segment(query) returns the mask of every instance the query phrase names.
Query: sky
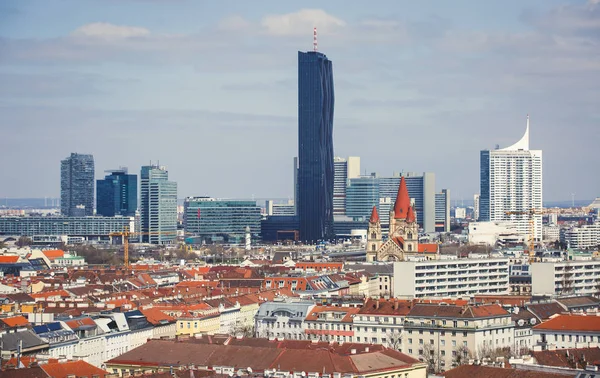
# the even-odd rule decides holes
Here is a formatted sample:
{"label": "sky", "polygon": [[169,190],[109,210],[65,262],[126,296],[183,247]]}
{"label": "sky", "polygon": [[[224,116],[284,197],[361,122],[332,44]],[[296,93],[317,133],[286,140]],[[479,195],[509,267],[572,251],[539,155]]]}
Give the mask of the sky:
{"label": "sky", "polygon": [[544,150],[544,200],[592,199],[600,195],[600,171],[598,161],[600,143],[600,0],[407,1],[383,0],[373,2],[340,0],[321,1],[71,0],[1,0],[0,11],[0,197],[57,197],[60,189],[60,161],[73,152],[94,154],[97,178],[102,178],[105,170],[127,166],[132,174],[151,161],[166,166],[181,198],[189,196],[285,198],[293,196],[293,158],[297,153],[297,51],[312,50],[313,27],[318,27],[318,48],[333,61],[335,89],[334,148],[335,156],[361,156],[361,171],[390,175],[396,172],[436,172],[436,190],[450,189],[452,199],[471,199],[479,190],[479,150],[510,145],[522,137],[528,113],[531,119],[531,148]]}

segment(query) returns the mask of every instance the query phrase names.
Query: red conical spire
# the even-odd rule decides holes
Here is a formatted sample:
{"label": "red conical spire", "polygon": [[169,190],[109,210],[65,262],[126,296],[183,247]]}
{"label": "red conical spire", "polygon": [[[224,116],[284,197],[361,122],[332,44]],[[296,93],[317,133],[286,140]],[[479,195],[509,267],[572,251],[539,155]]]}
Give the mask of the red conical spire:
{"label": "red conical spire", "polygon": [[410,200],[406,184],[405,178],[401,176],[401,179],[395,204],[394,209],[394,219],[406,219],[410,205]]}
{"label": "red conical spire", "polygon": [[373,207],[370,219],[370,223],[375,223],[379,222],[379,217],[376,206],[373,206]]}
{"label": "red conical spire", "polygon": [[408,223],[412,223],[415,222],[416,217],[415,216],[414,210],[413,210],[412,206],[409,206],[408,210],[408,214],[407,215],[406,220]]}

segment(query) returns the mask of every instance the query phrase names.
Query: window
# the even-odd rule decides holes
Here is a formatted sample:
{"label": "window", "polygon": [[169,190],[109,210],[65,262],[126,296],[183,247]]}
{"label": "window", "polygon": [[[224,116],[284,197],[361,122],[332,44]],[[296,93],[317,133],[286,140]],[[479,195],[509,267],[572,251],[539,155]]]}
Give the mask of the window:
{"label": "window", "polygon": [[409,344],[412,344],[412,338],[409,338],[408,341]]}
{"label": "window", "polygon": [[467,333],[465,330],[463,333],[463,337],[467,337]]}
{"label": "window", "polygon": [[441,345],[444,346],[445,346],[445,340],[440,340]]}
{"label": "window", "polygon": [[455,347],[456,347],[456,340],[452,340],[452,346]]}
{"label": "window", "polygon": [[467,341],[463,341],[463,346],[466,347],[467,347]]}
{"label": "window", "polygon": [[423,339],[419,339],[419,344],[422,345],[423,343]]}
{"label": "window", "polygon": [[434,345],[434,340],[432,339],[430,339],[430,344],[433,345]]}
{"label": "window", "polygon": [[446,351],[444,350],[442,350],[441,353],[442,356],[445,356],[446,355]]}

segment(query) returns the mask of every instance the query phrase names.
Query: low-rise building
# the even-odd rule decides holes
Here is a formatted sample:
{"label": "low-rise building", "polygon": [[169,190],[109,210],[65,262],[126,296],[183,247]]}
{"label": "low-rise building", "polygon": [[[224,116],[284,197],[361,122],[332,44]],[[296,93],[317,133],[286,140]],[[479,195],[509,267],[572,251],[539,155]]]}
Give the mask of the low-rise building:
{"label": "low-rise building", "polygon": [[596,347],[600,346],[600,316],[592,315],[592,316],[568,314],[562,314],[554,317],[532,328],[535,342],[535,348],[539,350],[553,349],[580,348]]}
{"label": "low-rise building", "polygon": [[355,342],[355,333],[353,327],[353,322],[354,318],[360,309],[353,307],[323,306],[315,306],[310,311],[306,317],[305,321],[306,325],[305,333],[308,339],[313,340],[326,341],[331,342],[335,341],[340,342]]}
{"label": "low-rise building", "polygon": [[315,306],[314,301],[307,301],[296,299],[281,300],[266,302],[261,305],[255,317],[255,331],[256,337],[265,338],[281,338],[295,340],[303,340],[307,338],[305,331],[306,327],[305,318]]}

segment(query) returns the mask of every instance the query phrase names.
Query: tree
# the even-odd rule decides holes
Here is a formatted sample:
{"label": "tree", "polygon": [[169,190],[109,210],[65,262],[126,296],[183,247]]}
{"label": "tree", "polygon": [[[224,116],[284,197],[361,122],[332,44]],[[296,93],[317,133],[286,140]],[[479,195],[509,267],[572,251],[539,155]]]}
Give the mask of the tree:
{"label": "tree", "polygon": [[254,337],[255,331],[255,330],[253,325],[245,324],[241,322],[238,321],[230,333],[231,335],[236,337],[241,336],[245,338],[250,338]]}
{"label": "tree", "polygon": [[386,332],[386,337],[387,347],[401,352],[402,350],[402,331],[398,329],[391,329],[393,330]]}
{"label": "tree", "polygon": [[471,356],[470,350],[469,350],[467,346],[462,345],[455,348],[452,353],[453,355],[453,361],[452,359],[453,366],[459,366],[468,363],[468,361]]}
{"label": "tree", "polygon": [[20,236],[18,240],[16,241],[16,245],[21,248],[22,247],[28,246],[32,244],[33,243],[31,239],[29,237],[25,236]]}
{"label": "tree", "polygon": [[439,353],[437,349],[433,344],[429,343],[424,345],[422,350],[420,350],[420,354],[423,361],[427,363],[427,373],[437,373],[439,370]]}

